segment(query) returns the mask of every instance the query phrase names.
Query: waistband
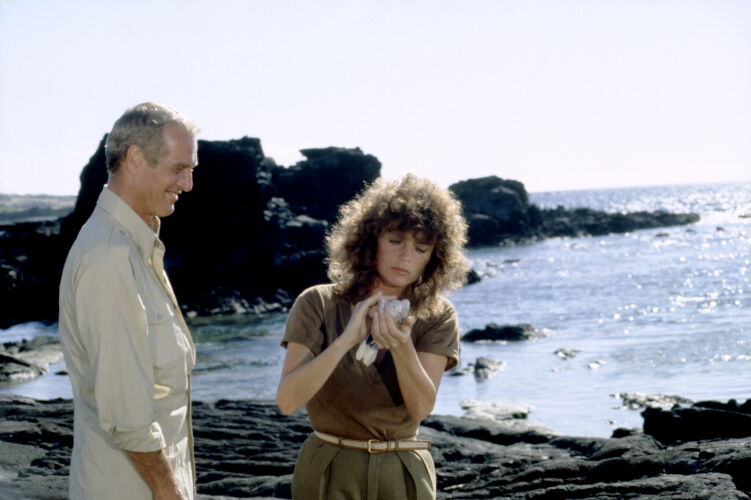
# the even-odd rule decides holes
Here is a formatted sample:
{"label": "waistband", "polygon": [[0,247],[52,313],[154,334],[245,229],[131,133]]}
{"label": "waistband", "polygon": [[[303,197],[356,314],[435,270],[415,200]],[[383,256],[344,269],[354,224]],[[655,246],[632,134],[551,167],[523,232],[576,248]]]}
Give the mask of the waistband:
{"label": "waistband", "polygon": [[372,454],[397,451],[418,450],[429,450],[432,442],[425,440],[409,439],[382,441],[373,439],[364,441],[344,438],[317,431],[313,433],[320,439],[325,442],[339,447],[367,451]]}

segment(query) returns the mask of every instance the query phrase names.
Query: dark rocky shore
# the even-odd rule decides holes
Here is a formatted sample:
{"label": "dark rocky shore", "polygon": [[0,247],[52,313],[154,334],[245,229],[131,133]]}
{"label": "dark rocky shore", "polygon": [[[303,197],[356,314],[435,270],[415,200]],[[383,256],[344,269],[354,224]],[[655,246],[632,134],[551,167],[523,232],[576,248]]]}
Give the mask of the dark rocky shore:
{"label": "dark rocky shore", "polygon": [[[709,402],[678,406],[670,410],[650,409],[644,411],[644,431],[617,429],[611,438],[568,437],[531,430],[519,430],[502,422],[434,415],[425,420],[420,430],[421,437],[432,440],[440,498],[471,499],[503,498],[514,499],[610,499],[633,498],[689,499],[748,499],[751,489],[751,400],[740,406],[731,400],[727,403]],[[215,403],[194,403],[194,424],[199,498],[290,498],[290,481],[299,447],[310,431],[304,411],[285,418],[271,401],[219,401]],[[0,498],[27,499],[66,499],[68,469],[72,443],[72,402],[68,400],[39,401],[16,396],[0,395]]]}
{"label": "dark rocky shore", "polygon": [[0,343],[0,383],[8,383],[21,382],[35,378],[46,373],[48,365],[57,362],[63,358],[59,339],[46,336],[40,336],[32,339],[15,342],[8,342]]}
{"label": "dark rocky shore", "polygon": [[[259,139],[245,137],[228,141],[199,141],[199,167],[195,170],[193,191],[182,195],[175,213],[164,221],[161,236],[167,248],[165,264],[184,310],[189,317],[222,314],[254,314],[284,308],[299,291],[312,284],[326,281],[323,243],[325,233],[336,218],[338,208],[381,174],[379,159],[360,150],[333,147],[301,150],[306,159],[291,167],[280,167],[264,155]],[[80,228],[91,213],[106,178],[103,140],[81,173],[81,186],[73,213],[56,220],[0,225],[0,329],[26,321],[56,321],[58,285],[64,259]],[[662,212],[611,214],[585,208],[570,210],[560,208],[544,210],[530,203],[522,182],[487,177],[459,182],[450,187],[462,202],[469,225],[469,246],[512,244],[548,238],[607,234],[655,227],[689,224],[700,219],[696,214],[673,214]]]}

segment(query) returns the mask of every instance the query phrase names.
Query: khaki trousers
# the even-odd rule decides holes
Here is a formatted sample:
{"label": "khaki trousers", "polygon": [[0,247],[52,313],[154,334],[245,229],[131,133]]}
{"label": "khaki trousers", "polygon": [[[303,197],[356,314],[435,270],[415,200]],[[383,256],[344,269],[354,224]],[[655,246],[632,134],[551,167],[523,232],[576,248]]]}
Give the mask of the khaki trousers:
{"label": "khaki trousers", "polygon": [[322,441],[313,434],[304,442],[295,467],[292,488],[292,497],[296,500],[430,500],[436,499],[436,478],[433,460],[428,450],[401,451],[370,454],[366,451],[341,448]]}

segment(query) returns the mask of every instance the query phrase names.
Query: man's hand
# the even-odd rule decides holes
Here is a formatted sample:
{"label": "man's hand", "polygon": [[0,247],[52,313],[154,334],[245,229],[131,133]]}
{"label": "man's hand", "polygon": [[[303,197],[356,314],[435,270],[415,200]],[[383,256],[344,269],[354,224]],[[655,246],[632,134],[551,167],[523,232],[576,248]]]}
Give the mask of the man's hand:
{"label": "man's hand", "polygon": [[180,490],[175,479],[173,472],[167,460],[163,450],[148,452],[135,452],[126,450],[126,452],[136,467],[139,473],[144,479],[152,491],[154,500],[187,500]]}

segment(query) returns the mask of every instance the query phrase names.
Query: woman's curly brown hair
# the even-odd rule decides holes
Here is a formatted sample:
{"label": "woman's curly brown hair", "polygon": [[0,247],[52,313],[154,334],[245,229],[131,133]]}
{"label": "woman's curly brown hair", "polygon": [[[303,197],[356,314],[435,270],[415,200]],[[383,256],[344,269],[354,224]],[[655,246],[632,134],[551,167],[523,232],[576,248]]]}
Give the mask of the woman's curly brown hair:
{"label": "woman's curly brown hair", "polygon": [[430,259],[420,279],[406,289],[404,297],[410,300],[412,314],[424,319],[439,312],[438,294],[458,288],[465,283],[469,264],[462,250],[466,242],[467,223],[463,217],[460,202],[447,190],[439,187],[427,180],[408,174],[399,181],[388,183],[379,178],[360,194],[340,208],[339,219],[326,239],[328,251],[328,276],[335,285],[336,294],[353,304],[367,297],[378,274],[376,262],[378,236],[384,231],[414,231],[423,233],[427,240],[435,245]]}

